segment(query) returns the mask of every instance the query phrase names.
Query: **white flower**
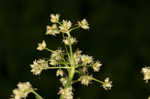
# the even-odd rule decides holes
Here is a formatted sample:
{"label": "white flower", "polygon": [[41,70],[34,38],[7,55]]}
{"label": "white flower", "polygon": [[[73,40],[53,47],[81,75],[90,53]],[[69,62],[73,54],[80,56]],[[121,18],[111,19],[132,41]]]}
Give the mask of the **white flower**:
{"label": "white flower", "polygon": [[63,20],[62,24],[63,25],[59,26],[61,32],[66,33],[68,32],[72,25],[71,21],[69,21]]}
{"label": "white flower", "polygon": [[81,59],[81,55],[82,51],[78,50],[74,53],[73,57],[74,55],[74,60],[76,65],[80,63]]}
{"label": "white flower", "polygon": [[88,71],[88,67],[85,67],[85,66],[81,68],[80,71],[80,72],[84,73]]}
{"label": "white flower", "polygon": [[33,64],[30,65],[32,69],[31,68],[31,72],[35,75],[39,75],[42,71],[43,70],[48,68],[48,62],[42,59],[37,60],[33,61]]}
{"label": "white flower", "polygon": [[30,83],[28,82],[20,83],[22,82],[18,83],[17,87],[18,85],[18,88],[13,90],[13,99],[19,99],[26,98],[29,93],[33,91],[33,89]]}
{"label": "white flower", "polygon": [[67,82],[67,78],[64,78],[64,77],[60,79],[60,83],[61,82],[63,86],[65,86]]}
{"label": "white flower", "polygon": [[60,60],[61,62],[63,54],[62,50],[57,50],[53,52],[52,52],[50,60],[50,64],[53,65],[57,65]]}
{"label": "white flower", "polygon": [[50,21],[53,23],[55,23],[59,22],[59,19],[60,15],[59,14],[53,15],[55,14],[51,14],[50,17],[51,17]]}
{"label": "white flower", "polygon": [[103,83],[103,85],[102,85],[105,90],[110,90],[112,86],[112,81],[109,80],[109,77],[105,78],[105,79]]}
{"label": "white flower", "polygon": [[144,81],[145,79],[147,83],[150,78],[150,67],[143,67],[141,72],[142,72],[144,76]]}
{"label": "white flower", "polygon": [[63,70],[62,69],[58,69],[56,72],[56,76],[63,76],[64,74]]}
{"label": "white flower", "polygon": [[60,33],[60,30],[59,32],[58,28],[56,24],[51,25],[53,26],[49,26],[45,27],[47,28],[46,34],[49,35],[55,35]]}
{"label": "white flower", "polygon": [[96,73],[97,72],[101,69],[99,68],[103,65],[98,61],[96,61],[93,65],[93,69]]}
{"label": "white flower", "polygon": [[65,45],[68,45],[73,44],[77,42],[76,38],[71,37],[69,38],[65,38],[63,41]]}
{"label": "white flower", "polygon": [[39,43],[37,49],[37,50],[41,51],[45,49],[46,47],[46,43],[43,39],[42,43]]}
{"label": "white flower", "polygon": [[81,58],[81,62],[82,60],[83,65],[85,65],[89,64],[93,62],[93,58],[90,56],[86,55],[82,55]]}
{"label": "white flower", "polygon": [[64,88],[60,88],[60,90],[58,94],[61,94],[62,95],[64,99],[73,99],[73,97],[72,86],[71,86],[67,88],[62,89]]}
{"label": "white flower", "polygon": [[147,98],[150,99],[150,96]]}
{"label": "white flower", "polygon": [[78,22],[79,26],[84,29],[89,29],[89,25],[87,21],[85,20],[87,19],[84,19],[80,22]]}
{"label": "white flower", "polygon": [[93,78],[91,74],[90,76],[88,75],[82,75],[84,76],[80,76],[79,81],[81,81],[81,84],[88,86],[90,82]]}

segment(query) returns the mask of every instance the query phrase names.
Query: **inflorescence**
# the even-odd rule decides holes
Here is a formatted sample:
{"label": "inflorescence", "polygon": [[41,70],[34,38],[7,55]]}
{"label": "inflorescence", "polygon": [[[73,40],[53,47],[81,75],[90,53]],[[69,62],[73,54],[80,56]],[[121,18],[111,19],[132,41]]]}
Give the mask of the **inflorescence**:
{"label": "inflorescence", "polygon": [[[31,72],[35,75],[39,75],[41,74],[43,70],[56,69],[56,76],[59,76],[60,78],[59,82],[60,81],[62,85],[62,87],[60,87],[60,92],[59,90],[58,95],[60,95],[60,99],[73,99],[73,87],[72,85],[78,82],[79,82],[84,85],[87,86],[92,83],[91,82],[91,81],[95,81],[102,84],[102,87],[106,90],[110,90],[112,86],[112,80],[111,82],[109,77],[108,77],[102,81],[99,80],[95,78],[94,77],[89,71],[91,69],[95,72],[99,72],[102,65],[102,64],[99,60],[95,60],[92,56],[89,56],[85,54],[82,54],[82,51],[78,49],[76,50],[73,49],[72,46],[77,43],[77,39],[71,35],[71,32],[74,30],[81,28],[85,30],[87,30],[90,28],[88,23],[86,19],[79,21],[74,26],[70,20],[64,20],[60,21],[60,15],[58,14],[51,14],[50,17],[50,21],[52,24],[46,26],[46,35],[50,35],[55,36],[59,34],[60,35],[62,35],[62,41],[64,44],[64,50],[60,49],[52,50],[48,48],[46,43],[45,40],[38,44],[37,50],[40,51],[46,50],[47,51],[51,53],[49,58],[43,59],[45,58],[39,59],[37,59],[32,62],[34,63],[30,65],[31,69]],[[18,85],[19,89],[14,89],[13,93],[14,93],[13,97],[15,97],[12,99],[19,99],[27,97],[28,93],[32,92],[36,93],[35,92],[28,81],[27,83],[19,83]],[[24,88],[20,88],[20,85],[24,85]],[[37,99],[43,99],[41,96]],[[73,75],[77,75],[76,77]]]}

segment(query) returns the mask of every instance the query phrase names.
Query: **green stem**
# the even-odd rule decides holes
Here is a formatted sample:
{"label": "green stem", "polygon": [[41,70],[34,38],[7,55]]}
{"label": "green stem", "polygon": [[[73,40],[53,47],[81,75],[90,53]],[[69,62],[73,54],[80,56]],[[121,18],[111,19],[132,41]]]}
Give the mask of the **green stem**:
{"label": "green stem", "polygon": [[81,27],[79,26],[72,28],[69,30],[70,32],[79,28]]}
{"label": "green stem", "polygon": [[44,49],[50,52],[54,52],[54,51],[47,48]]}
{"label": "green stem", "polygon": [[36,97],[38,99],[43,99],[38,93],[33,90],[32,92]]}
{"label": "green stem", "polygon": [[49,68],[45,68],[48,69],[67,69],[72,67],[47,67]]}
{"label": "green stem", "polygon": [[93,78],[93,80],[102,84],[105,82],[99,80],[95,78]]}
{"label": "green stem", "polygon": [[[69,44],[70,55],[69,56],[71,57],[68,57],[70,61],[70,65],[71,65],[69,70],[68,71],[68,76],[69,74],[67,82],[64,89],[66,89],[71,86],[71,83],[73,79],[75,72],[74,58],[73,55],[72,46],[73,45]],[[69,39],[70,39],[70,36],[71,38],[69,31],[67,34]],[[63,94],[62,96],[61,94],[60,99],[64,99]]]}

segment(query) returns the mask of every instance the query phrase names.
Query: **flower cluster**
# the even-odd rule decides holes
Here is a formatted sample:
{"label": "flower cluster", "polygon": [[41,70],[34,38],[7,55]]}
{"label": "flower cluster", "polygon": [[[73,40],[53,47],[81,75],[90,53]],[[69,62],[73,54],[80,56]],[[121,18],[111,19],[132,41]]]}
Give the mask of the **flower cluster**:
{"label": "flower cluster", "polygon": [[109,77],[105,78],[103,85],[102,85],[105,90],[110,90],[112,86],[112,81],[109,80]]}
{"label": "flower cluster", "polygon": [[60,88],[60,90],[58,94],[61,94],[62,95],[64,99],[73,99],[73,95],[72,88],[70,85],[70,87],[63,89],[64,88]]}
{"label": "flower cluster", "polygon": [[[73,84],[79,82],[84,85],[87,86],[93,81],[95,81],[101,84],[105,90],[107,90],[111,89],[112,85],[112,81],[109,80],[109,78],[107,78],[103,81],[101,81],[93,77],[95,76],[90,73],[92,69],[95,72],[99,72],[100,68],[101,68],[102,64],[99,60],[96,60],[91,56],[84,54],[78,49],[74,52],[74,50],[72,46],[76,43],[77,43],[77,39],[71,35],[71,32],[76,29],[82,28],[82,29],[86,30],[90,28],[88,22],[84,19],[80,21],[77,21],[77,24],[74,25],[70,20],[60,20],[60,15],[58,14],[51,14],[50,17],[50,21],[52,24],[46,26],[46,35],[50,35],[55,36],[59,34],[62,35],[62,42],[64,43],[64,47],[62,49],[64,48],[65,50],[58,49],[54,50],[52,50],[48,48],[46,43],[45,40],[38,44],[37,50],[40,51],[46,50],[46,51],[50,52],[50,57],[46,58],[44,58],[33,61],[33,64],[30,65],[31,69],[31,72],[35,75],[40,75],[43,70],[54,69],[56,69],[56,76],[60,77],[60,81],[62,85],[62,87],[60,87],[60,91],[57,93],[60,95],[60,99],[73,99]],[[29,91],[25,92],[25,94],[17,96],[16,93],[18,92],[14,92],[15,96],[23,98],[26,97]],[[44,99],[40,96],[38,96],[38,99]],[[19,93],[20,91],[22,89],[19,89]],[[19,98],[14,98],[17,99],[21,99]],[[30,89],[32,89],[31,86]]]}
{"label": "flower cluster", "polygon": [[[33,65],[31,65],[32,70],[31,70],[35,75],[40,74],[43,69],[58,69],[56,72],[56,76],[59,76],[60,78],[60,82],[62,83],[63,87],[60,88],[59,94],[62,95],[59,97],[64,97],[60,99],[73,99],[72,84],[76,83],[77,82],[82,82],[80,83],[87,86],[92,82],[90,81],[95,81],[101,83],[104,89],[107,90],[111,89],[112,85],[112,83],[109,79],[108,76],[104,81],[104,82],[94,78],[92,74],[90,74],[89,70],[91,69],[95,72],[99,72],[100,68],[102,65],[103,64],[99,61],[97,60],[96,62],[95,59],[91,56],[89,56],[81,53],[83,52],[79,50],[77,50],[74,52],[73,53],[72,45],[76,43],[77,43],[77,39],[71,36],[71,31],[75,30],[76,29],[81,28],[86,30],[90,28],[88,22],[84,19],[80,21],[77,22],[77,26],[72,24],[73,23],[69,20],[64,20],[60,21],[60,15],[58,14],[51,14],[50,16],[50,20],[53,24],[47,26],[46,34],[56,36],[56,34],[62,34],[63,40],[62,40],[65,45],[65,50],[63,51],[59,49],[60,50],[51,50],[46,47],[46,44],[44,40],[42,43],[39,43],[39,46],[36,48],[41,51],[45,49],[46,50],[51,52],[50,58],[44,68],[42,67],[45,66],[36,62],[35,61]],[[78,78],[77,77],[75,81],[74,75],[76,74]],[[49,63],[49,68],[48,66]]]}
{"label": "flower cluster", "polygon": [[144,76],[144,79],[147,83],[150,78],[150,67],[143,67],[141,71],[142,72]]}
{"label": "flower cluster", "polygon": [[28,94],[32,92],[33,90],[33,89],[30,83],[29,82],[25,82],[21,83],[22,82],[18,83],[17,87],[18,86],[19,87],[13,90],[13,94],[11,99],[19,99],[26,98]]}
{"label": "flower cluster", "polygon": [[41,59],[33,61],[33,64],[30,65],[32,69],[31,68],[31,72],[35,75],[39,75],[42,71],[43,70],[48,68],[48,62],[43,59]]}
{"label": "flower cluster", "polygon": [[[150,81],[150,67],[146,66],[147,67],[143,67],[141,70],[141,72],[144,76],[144,80],[146,81],[147,84],[149,79]],[[150,96],[147,98],[150,99]]]}

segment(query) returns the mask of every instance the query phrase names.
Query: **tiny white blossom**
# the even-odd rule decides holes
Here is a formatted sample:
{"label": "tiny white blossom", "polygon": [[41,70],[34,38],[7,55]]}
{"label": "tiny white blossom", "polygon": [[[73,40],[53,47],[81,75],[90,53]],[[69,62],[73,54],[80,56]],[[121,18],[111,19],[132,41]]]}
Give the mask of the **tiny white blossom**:
{"label": "tiny white blossom", "polygon": [[78,50],[74,53],[73,57],[74,55],[74,60],[76,65],[80,63],[81,61],[81,55],[82,51]]}
{"label": "tiny white blossom", "polygon": [[60,80],[60,82],[61,82],[63,86],[65,86],[67,82],[67,78],[62,77]]}
{"label": "tiny white blossom", "polygon": [[142,72],[144,76],[144,79],[147,83],[150,78],[150,67],[143,67],[141,72]]}
{"label": "tiny white blossom", "polygon": [[72,25],[71,21],[69,21],[63,20],[62,24],[63,25],[59,26],[61,32],[66,33],[68,32]]}
{"label": "tiny white blossom", "polygon": [[103,85],[102,85],[105,90],[110,90],[112,86],[112,81],[109,80],[109,77],[105,78],[105,79],[103,83]]}
{"label": "tiny white blossom", "polygon": [[55,35],[60,33],[60,30],[59,32],[58,28],[56,24],[51,25],[53,26],[49,26],[45,27],[47,28],[46,34],[49,35]]}
{"label": "tiny white blossom", "polygon": [[63,60],[62,59],[63,52],[62,51],[62,50],[57,50],[53,52],[52,52],[50,60],[50,64],[53,65],[57,65],[59,61]]}
{"label": "tiny white blossom", "polygon": [[80,76],[79,81],[81,81],[81,84],[88,86],[90,82],[90,80],[91,82],[93,78],[91,74],[90,76],[88,75],[82,75],[84,76]]}
{"label": "tiny white blossom", "polygon": [[82,60],[83,65],[85,65],[89,64],[93,62],[93,58],[90,56],[86,55],[82,55],[81,58],[81,62]]}
{"label": "tiny white blossom", "polygon": [[94,66],[92,66],[94,71],[97,72],[101,69],[99,68],[103,65],[98,61],[97,61],[92,65]]}
{"label": "tiny white blossom", "polygon": [[56,72],[56,76],[63,76],[64,74],[63,70],[62,69],[58,69]]}
{"label": "tiny white blossom", "polygon": [[80,22],[78,22],[79,26],[82,28],[86,30],[87,29],[89,29],[89,25],[87,21],[85,20],[87,19],[84,19]]}
{"label": "tiny white blossom", "polygon": [[76,38],[71,37],[69,38],[65,38],[63,41],[65,45],[68,45],[73,44],[77,42]]}
{"label": "tiny white blossom", "polygon": [[53,15],[55,14],[51,14],[50,17],[51,17],[50,21],[53,23],[55,23],[59,22],[59,19],[60,15],[58,14]]}
{"label": "tiny white blossom", "polygon": [[67,88],[62,89],[64,88],[60,88],[60,90],[58,94],[61,94],[62,95],[64,99],[73,99],[73,97],[72,86],[71,86]]}
{"label": "tiny white blossom", "polygon": [[29,93],[33,91],[33,89],[30,83],[28,82],[20,83],[22,82],[18,83],[17,87],[18,85],[18,88],[14,89],[13,92],[12,99],[19,99],[26,98]]}
{"label": "tiny white blossom", "polygon": [[33,61],[33,64],[30,65],[32,69],[31,68],[31,72],[35,75],[39,75],[42,71],[43,70],[48,68],[48,62],[42,59],[37,60]]}
{"label": "tiny white blossom", "polygon": [[88,71],[88,67],[85,67],[85,66],[81,68],[80,71],[80,72],[84,73]]}
{"label": "tiny white blossom", "polygon": [[45,49],[46,47],[46,43],[43,39],[42,43],[39,43],[37,49],[37,50],[41,51]]}

